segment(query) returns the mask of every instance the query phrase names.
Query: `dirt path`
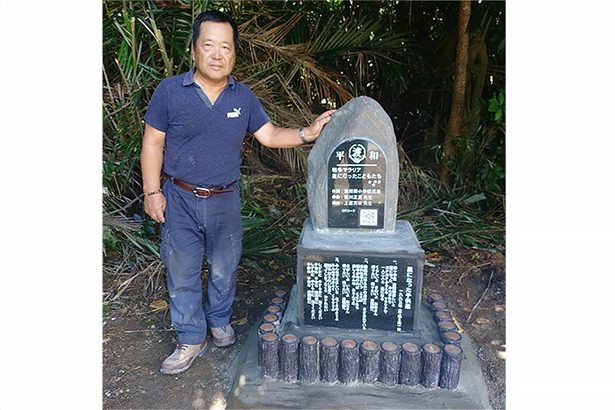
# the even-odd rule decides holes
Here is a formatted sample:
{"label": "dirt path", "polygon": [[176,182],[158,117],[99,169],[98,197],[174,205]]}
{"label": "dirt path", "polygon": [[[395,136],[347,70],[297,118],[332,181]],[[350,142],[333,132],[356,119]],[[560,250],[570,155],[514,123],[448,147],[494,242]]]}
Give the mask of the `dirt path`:
{"label": "dirt path", "polygon": [[[248,331],[259,318],[273,289],[279,287],[289,290],[295,280],[270,274],[268,280],[262,280],[264,276],[240,272],[233,317],[238,341],[233,347],[217,348],[211,343],[206,356],[195,361],[191,369],[181,375],[169,376],[159,373],[160,362],[174,349],[175,335],[170,326],[168,311],[160,300],[143,300],[136,295],[127,296],[128,303],[122,309],[109,312],[104,319],[103,334],[103,406],[107,409],[226,409],[226,398],[234,372],[230,365],[241,349]],[[489,391],[491,404],[495,409],[505,408],[505,271],[504,258],[501,254],[465,249],[457,249],[446,254],[428,254],[424,277],[424,293],[438,291],[444,295],[459,322],[478,345],[478,354]]]}

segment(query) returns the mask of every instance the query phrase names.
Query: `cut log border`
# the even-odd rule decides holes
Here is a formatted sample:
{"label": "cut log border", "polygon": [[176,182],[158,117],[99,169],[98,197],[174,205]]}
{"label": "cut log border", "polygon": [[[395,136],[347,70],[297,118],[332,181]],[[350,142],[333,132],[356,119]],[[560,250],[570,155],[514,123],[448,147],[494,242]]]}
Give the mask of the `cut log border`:
{"label": "cut log border", "polygon": [[360,355],[359,378],[363,383],[373,383],[377,381],[380,373],[380,346],[372,340],[366,340],[360,344],[360,350],[359,348]]}
{"label": "cut log border", "polygon": [[353,383],[358,380],[359,370],[359,344],[353,339],[344,339],[340,344],[340,349],[338,377],[340,382],[345,383]]}
{"label": "cut log border", "polygon": [[320,375],[321,381],[329,383],[335,383],[338,379],[339,353],[339,343],[334,337],[324,337],[320,343],[320,357],[319,361],[320,369]]}
{"label": "cut log border", "polygon": [[298,364],[299,368],[298,375],[298,380],[304,383],[314,383],[319,379],[318,364],[318,359],[319,341],[314,337],[309,335],[302,338],[299,344],[299,351]]}
{"label": "cut log border", "polygon": [[279,354],[280,376],[281,380],[288,382],[295,382],[298,378],[298,352],[299,338],[293,334],[287,332],[281,339]]}
{"label": "cut log border", "polygon": [[422,355],[420,346],[414,343],[409,342],[403,344],[401,350],[400,378],[399,380],[400,384],[404,384],[414,386],[418,384],[420,380],[422,365]]}
{"label": "cut log border", "polygon": [[324,336],[320,341],[312,336],[298,337],[292,334],[279,335],[279,327],[288,299],[288,292],[279,288],[272,295],[258,330],[258,360],[263,377],[281,380],[291,383],[299,382],[304,383],[325,382],[331,384],[362,382],[371,383],[378,381],[387,385],[403,384],[413,386],[420,384],[428,388],[440,388],[452,390],[458,388],[461,372],[461,366],[464,355],[461,345],[462,336],[442,295],[435,292],[430,294],[427,299],[431,305],[431,310],[441,338],[439,344],[425,343],[422,347],[412,342],[407,342],[399,345],[386,340],[380,344],[370,340],[359,341],[351,339],[339,341],[334,337]]}
{"label": "cut log border", "polygon": [[463,350],[457,346],[449,344],[444,347],[441,368],[441,372],[438,386],[445,389],[453,390],[457,388],[459,383],[462,359],[463,357]]}

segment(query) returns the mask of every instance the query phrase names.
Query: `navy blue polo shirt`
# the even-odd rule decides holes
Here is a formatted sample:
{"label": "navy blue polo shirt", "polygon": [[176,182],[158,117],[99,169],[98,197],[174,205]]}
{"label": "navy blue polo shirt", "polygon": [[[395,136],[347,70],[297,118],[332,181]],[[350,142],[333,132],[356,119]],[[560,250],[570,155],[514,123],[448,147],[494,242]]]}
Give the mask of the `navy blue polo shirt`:
{"label": "navy blue polo shirt", "polygon": [[166,174],[191,184],[206,187],[227,185],[240,177],[241,149],[246,132],[254,133],[270,120],[259,101],[249,88],[229,76],[227,85],[213,105],[194,81],[194,70],[162,80],[156,89],[149,103],[145,121],[154,128],[166,133],[163,168]]}

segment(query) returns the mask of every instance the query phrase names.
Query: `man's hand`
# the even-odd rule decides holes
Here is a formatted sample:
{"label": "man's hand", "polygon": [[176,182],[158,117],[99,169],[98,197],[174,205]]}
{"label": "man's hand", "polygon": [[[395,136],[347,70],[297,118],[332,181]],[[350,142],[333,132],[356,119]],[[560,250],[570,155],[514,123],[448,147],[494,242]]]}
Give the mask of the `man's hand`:
{"label": "man's hand", "polygon": [[330,121],[331,117],[336,110],[328,110],[315,119],[313,123],[309,127],[304,128],[304,132],[305,136],[308,141],[313,141],[319,137],[323,127]]}
{"label": "man's hand", "polygon": [[162,192],[156,194],[144,197],[144,208],[146,213],[156,222],[161,223],[165,221],[164,215],[164,211],[166,207],[166,199],[162,193]]}

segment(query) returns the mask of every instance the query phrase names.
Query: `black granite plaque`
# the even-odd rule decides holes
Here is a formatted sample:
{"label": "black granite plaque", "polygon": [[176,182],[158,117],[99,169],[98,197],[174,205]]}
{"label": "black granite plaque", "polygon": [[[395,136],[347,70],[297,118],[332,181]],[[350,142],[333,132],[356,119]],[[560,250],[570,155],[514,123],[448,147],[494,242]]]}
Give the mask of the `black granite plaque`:
{"label": "black granite plaque", "polygon": [[386,172],[386,160],[381,149],[374,143],[366,139],[354,139],[343,142],[334,149],[328,160],[328,227],[339,228],[383,229],[384,223],[385,184]]}
{"label": "black granite plaque", "polygon": [[303,293],[303,324],[356,329],[377,329],[401,332],[413,331],[417,293],[416,274],[418,268],[416,259],[409,258],[365,257],[348,255],[344,256],[314,255],[307,255],[302,259]]}

